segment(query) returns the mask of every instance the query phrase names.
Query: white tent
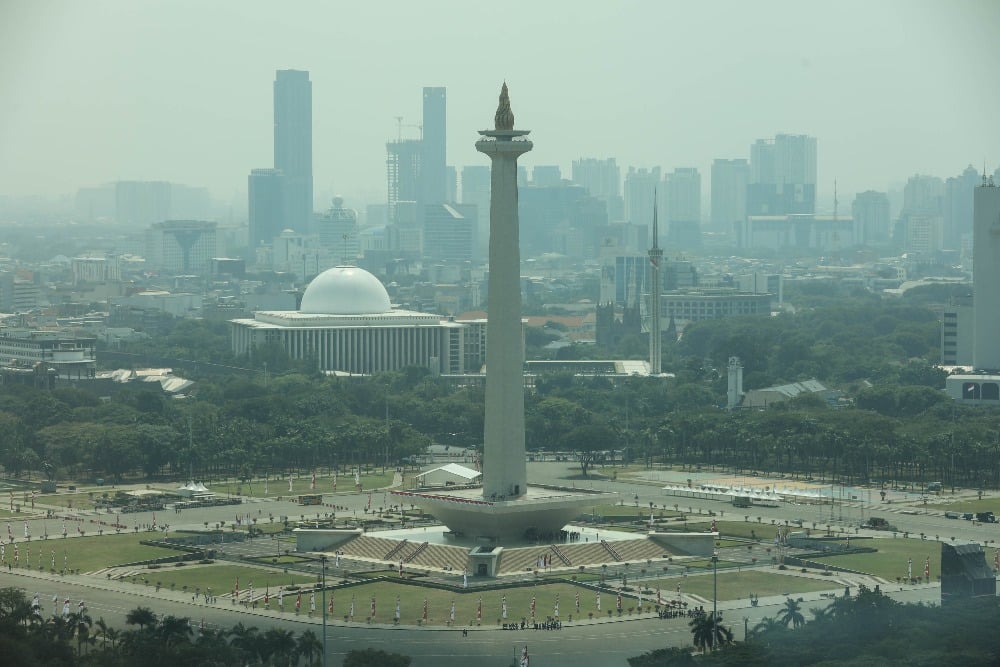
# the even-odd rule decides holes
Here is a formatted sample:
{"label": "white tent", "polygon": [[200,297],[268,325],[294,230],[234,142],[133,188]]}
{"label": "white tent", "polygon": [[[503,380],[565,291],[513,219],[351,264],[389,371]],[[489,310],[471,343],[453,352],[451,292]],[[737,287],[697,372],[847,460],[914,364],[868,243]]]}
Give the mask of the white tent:
{"label": "white tent", "polygon": [[478,471],[455,463],[451,463],[424,472],[418,475],[417,478],[421,486],[440,486],[463,485],[472,484],[483,474]]}

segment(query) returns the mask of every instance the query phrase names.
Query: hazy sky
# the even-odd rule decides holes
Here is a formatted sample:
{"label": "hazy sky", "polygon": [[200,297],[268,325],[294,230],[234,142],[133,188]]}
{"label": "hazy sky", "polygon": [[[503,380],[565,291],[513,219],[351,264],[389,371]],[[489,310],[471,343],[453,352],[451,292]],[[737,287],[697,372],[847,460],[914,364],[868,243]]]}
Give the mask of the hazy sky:
{"label": "hazy sky", "polygon": [[275,69],[307,69],[313,82],[314,168],[316,198],[339,192],[354,206],[385,200],[385,142],[396,135],[395,115],[419,125],[423,85],[448,87],[448,161],[455,166],[489,163],[473,149],[477,130],[491,126],[500,82],[507,79],[518,128],[531,129],[535,147],[523,164],[560,164],[568,178],[571,161],[579,157],[616,157],[620,166],[699,167],[707,193],[712,158],[748,157],[751,141],[781,132],[818,136],[820,198],[827,198],[836,176],[842,193],[884,188],[914,173],[957,174],[969,163],[992,170],[1000,163],[1000,4],[997,0],[727,1],[500,1],[296,2],[205,0],[0,0],[0,195],[55,194],[118,179],[152,179],[207,186],[222,202],[243,198],[250,168],[272,166],[272,85]]}

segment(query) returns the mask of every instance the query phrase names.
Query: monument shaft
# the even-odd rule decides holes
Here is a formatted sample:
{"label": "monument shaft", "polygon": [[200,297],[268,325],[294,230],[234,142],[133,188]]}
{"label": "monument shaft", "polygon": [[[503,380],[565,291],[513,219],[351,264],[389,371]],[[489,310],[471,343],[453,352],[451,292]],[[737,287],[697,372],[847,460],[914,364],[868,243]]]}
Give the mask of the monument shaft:
{"label": "monument shaft", "polygon": [[491,187],[487,343],[483,481],[484,499],[515,498],[527,493],[527,481],[524,426],[523,351],[521,311],[517,177],[517,157],[532,149],[532,142],[519,138],[528,132],[504,128],[498,123],[498,130],[480,132],[485,137],[476,144],[477,150],[489,156],[492,162]]}

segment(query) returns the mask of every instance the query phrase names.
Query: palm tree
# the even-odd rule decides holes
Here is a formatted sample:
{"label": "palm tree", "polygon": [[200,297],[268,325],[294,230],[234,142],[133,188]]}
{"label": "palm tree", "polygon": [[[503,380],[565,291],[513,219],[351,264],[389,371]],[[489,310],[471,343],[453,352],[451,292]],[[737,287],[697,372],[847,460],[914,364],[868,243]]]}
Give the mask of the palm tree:
{"label": "palm tree", "polygon": [[296,651],[296,656],[305,658],[307,665],[314,665],[314,658],[321,655],[323,650],[323,644],[312,630],[307,630],[302,633],[297,640]]}
{"label": "palm tree", "polygon": [[259,657],[261,646],[260,636],[256,627],[246,627],[240,622],[229,631],[231,645],[238,649],[248,657]]}
{"label": "palm tree", "polygon": [[765,617],[752,628],[750,632],[751,637],[755,638],[774,633],[787,631],[787,627],[772,617]]}
{"label": "palm tree", "polygon": [[109,639],[108,634],[109,627],[102,616],[93,624],[99,631],[102,638],[102,649],[106,648],[107,640]]}
{"label": "palm tree", "polygon": [[794,628],[798,628],[805,624],[805,619],[798,602],[792,598],[788,598],[785,603],[785,607],[778,612],[778,618],[779,622],[783,623],[786,627],[790,625]]}
{"label": "palm tree", "polygon": [[703,653],[709,648],[713,647],[713,634],[716,646],[732,643],[733,639],[733,634],[731,630],[721,625],[717,621],[713,622],[713,618],[711,614],[707,614],[693,618],[689,623],[693,637],[693,642]]}
{"label": "palm tree", "polygon": [[70,614],[68,618],[68,624],[72,633],[76,634],[78,642],[78,655],[82,655],[82,644],[87,641],[93,622],[86,610]]}
{"label": "palm tree", "polygon": [[131,625],[139,625],[141,630],[154,624],[156,620],[156,615],[151,609],[144,607],[137,607],[127,613],[126,620],[126,624]]}
{"label": "palm tree", "polygon": [[157,634],[164,643],[168,645],[175,645],[182,642],[186,642],[192,633],[189,619],[184,617],[179,617],[171,615],[167,615],[162,618],[157,629]]}
{"label": "palm tree", "polygon": [[113,628],[108,628],[104,633],[105,638],[111,641],[112,648],[112,652],[115,653],[117,652],[117,646],[122,634],[121,631],[117,630]]}
{"label": "palm tree", "polygon": [[261,638],[262,653],[266,651],[267,655],[261,655],[262,659],[266,661],[270,659],[273,664],[278,664],[280,659],[280,664],[290,664],[296,647],[296,642],[294,634],[292,631],[276,628],[271,628],[266,631]]}

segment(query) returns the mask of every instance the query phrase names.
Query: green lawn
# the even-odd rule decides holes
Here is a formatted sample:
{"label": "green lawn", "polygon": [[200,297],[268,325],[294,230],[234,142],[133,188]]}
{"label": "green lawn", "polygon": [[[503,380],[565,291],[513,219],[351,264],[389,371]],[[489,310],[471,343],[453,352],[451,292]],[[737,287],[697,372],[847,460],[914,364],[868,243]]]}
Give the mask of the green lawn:
{"label": "green lawn", "polygon": [[[41,548],[43,555],[43,565],[50,567],[52,552],[55,551],[56,569],[62,569],[65,555],[68,568],[83,572],[94,571],[108,566],[174,555],[180,552],[164,548],[141,545],[139,541],[154,538],[157,534],[143,532],[137,535],[132,533],[119,535],[109,534],[70,538],[57,537],[51,532],[48,540],[33,538],[29,545],[23,545],[19,548],[23,559],[26,547],[30,546],[32,554],[31,561],[32,565],[36,564],[37,549]],[[7,549],[7,560],[12,558],[11,550]],[[51,526],[53,531],[59,530],[57,526]]]}
{"label": "green lawn", "polygon": [[[940,545],[933,539],[882,538],[862,541],[858,543],[878,549],[877,553],[840,555],[817,558],[817,561],[862,572],[892,580],[898,577],[905,577],[907,573],[907,559],[912,558],[913,562],[912,571],[914,577],[923,576],[925,559],[930,558],[931,579],[935,581],[940,574]],[[992,563],[993,549],[986,549],[988,562]]]}
{"label": "green lawn", "polygon": [[[325,501],[335,503],[336,495],[356,493],[353,474],[338,474],[337,481],[337,491],[333,489],[333,476],[317,476],[315,489],[311,489],[311,474],[301,474],[297,480],[293,475],[291,492],[289,490],[288,477],[268,480],[266,495],[264,480],[254,480],[250,483],[233,480],[224,480],[208,485],[213,492],[222,495],[229,494],[250,497],[284,497],[318,493],[328,496]],[[380,467],[377,471],[362,473],[360,477],[363,494],[373,490],[372,506],[377,508],[382,505],[378,490],[392,485],[394,473],[390,468],[382,475]]]}
{"label": "green lawn", "polygon": [[[839,588],[838,583],[831,581],[781,574],[774,570],[746,569],[739,572],[720,570],[718,574],[718,600],[727,600],[747,598],[751,592],[761,596],[801,593]],[[660,586],[664,599],[675,595],[676,588],[679,583],[683,593],[689,593],[712,600],[713,590],[713,577],[710,571],[699,576],[692,576],[659,580],[642,580],[642,585],[654,590]]]}
{"label": "green lawn", "polygon": [[[423,600],[427,599],[429,625],[446,625],[449,619],[452,600],[456,606],[455,625],[476,625],[478,600],[482,598],[482,625],[495,625],[502,620],[502,596],[506,594],[509,623],[530,617],[530,606],[532,595],[536,598],[535,618],[543,620],[553,615],[556,595],[560,597],[560,618],[566,620],[572,614],[577,617],[573,596],[580,593],[581,615],[596,611],[596,598],[594,593],[568,584],[540,584],[536,586],[484,592],[454,593],[415,586],[397,585],[390,582],[380,582],[348,588],[334,590],[334,615],[341,619],[349,613],[352,596],[355,602],[355,623],[365,623],[370,612],[371,596],[375,595],[377,601],[375,623],[393,623],[397,595],[400,600],[400,622],[414,625],[421,619]],[[615,597],[606,593],[602,595],[602,613],[615,607]],[[291,611],[295,608],[286,601],[285,609]],[[307,606],[304,595],[303,610]],[[623,601],[623,608],[630,605]]]}
{"label": "green lawn", "polygon": [[[286,574],[281,571],[234,565],[190,565],[183,567],[165,565],[159,569],[143,571],[142,575],[136,578],[137,585],[143,585],[144,578],[153,587],[158,581],[167,589],[173,584],[176,590],[181,590],[186,585],[191,592],[196,588],[203,592],[210,588],[217,595],[231,592],[238,576],[241,590],[248,590],[251,584],[262,593],[269,587],[274,594],[279,587],[295,584],[311,584],[316,581],[315,577],[291,573]],[[133,581],[130,576],[124,581]]]}
{"label": "green lawn", "polygon": [[996,514],[1000,514],[1000,498],[985,498],[981,500],[970,499],[940,504],[930,504],[927,508],[943,511],[978,512],[991,511]]}

